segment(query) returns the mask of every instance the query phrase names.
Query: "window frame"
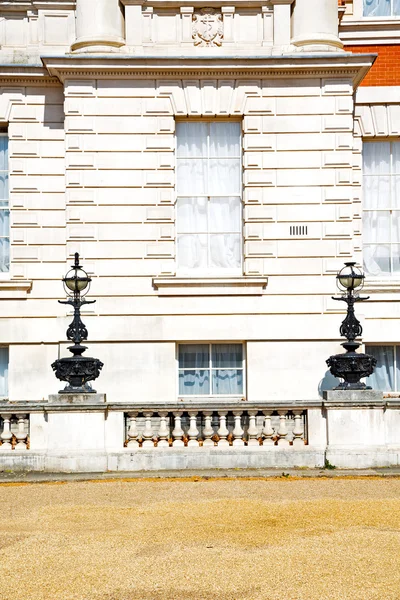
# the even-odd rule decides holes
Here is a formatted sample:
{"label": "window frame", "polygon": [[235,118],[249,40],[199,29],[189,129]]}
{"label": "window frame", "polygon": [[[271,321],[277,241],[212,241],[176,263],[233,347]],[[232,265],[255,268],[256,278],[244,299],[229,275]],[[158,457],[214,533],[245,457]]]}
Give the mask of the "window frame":
{"label": "window frame", "polygon": [[[195,341],[182,341],[176,343],[176,383],[177,397],[187,400],[199,398],[203,399],[205,398],[209,399],[234,398],[247,398],[247,379],[246,375],[247,371],[246,343],[243,341],[234,341],[230,340],[220,341]],[[234,344],[242,346],[242,368],[234,368],[237,370],[242,370],[242,376],[243,386],[242,393],[238,394],[179,394],[179,371],[184,370],[192,371],[195,369],[180,369],[179,362],[179,347],[182,345],[209,345],[209,365],[212,364],[212,345]],[[210,373],[210,390],[212,391],[212,368],[211,366],[207,369]],[[218,370],[216,367],[214,370]]]}
{"label": "window frame", "polygon": [[391,14],[389,15],[384,15],[380,16],[374,15],[364,15],[364,0],[359,0],[360,4],[360,16],[364,19],[373,20],[377,20],[379,21],[387,19],[392,20],[400,19],[400,12],[399,14],[395,14],[393,13],[394,7],[394,0],[390,0],[391,4]]}
{"label": "window frame", "polygon": [[[8,236],[0,235],[0,239],[8,239],[9,247],[9,266],[8,271],[0,271],[0,281],[9,280],[11,275],[10,276],[11,268],[11,226],[10,219],[11,221],[10,198],[10,180],[9,157],[9,132],[3,130],[7,129],[4,127],[0,127],[0,137],[4,137],[8,139],[7,150],[7,169],[3,170],[0,170],[0,174],[4,173],[8,175],[8,199],[0,199],[0,210],[8,211],[9,219]],[[7,206],[1,206],[1,200],[7,202]]]}
{"label": "window frame", "polygon": [[[181,277],[197,278],[202,277],[232,277],[243,276],[244,272],[244,216],[243,193],[243,172],[244,168],[243,153],[243,119],[226,117],[214,117],[202,118],[198,118],[182,118],[176,119],[176,124],[181,123],[238,123],[240,126],[240,136],[239,141],[240,155],[238,158],[240,162],[240,170],[239,168],[240,180],[239,185],[240,191],[238,195],[240,210],[240,231],[232,233],[240,236],[240,265],[236,268],[232,269],[228,268],[212,268],[208,266],[204,269],[190,269],[179,266],[179,248],[178,243],[179,227],[178,202],[180,198],[189,198],[188,194],[178,195],[178,159],[177,146],[178,137],[175,128],[175,139],[176,143],[174,157],[175,185],[175,204],[176,254],[175,258],[177,275]],[[210,256],[210,237],[217,232],[210,232],[209,221],[208,217],[210,208],[210,199],[219,197],[224,198],[228,197],[226,194],[209,196],[202,194],[191,197],[198,198],[207,198],[207,221],[208,225],[207,238],[207,255]],[[208,155],[207,160],[207,170],[209,163],[210,157]],[[207,146],[209,151],[209,139],[208,137]]]}
{"label": "window frame", "polygon": [[1,394],[0,392],[0,399],[4,400],[9,399],[9,382],[10,352],[10,347],[6,345],[2,344],[1,343],[0,348],[0,349],[4,349],[7,350],[7,381],[7,385],[6,394]]}
{"label": "window frame", "polygon": [[397,378],[397,348],[400,348],[400,343],[382,343],[384,342],[376,343],[369,343],[365,342],[364,345],[365,349],[365,353],[368,354],[370,347],[377,347],[379,348],[384,347],[391,347],[393,354],[393,378],[394,390],[377,390],[383,393],[389,393],[395,394],[400,393],[400,376]]}
{"label": "window frame", "polygon": [[[388,282],[400,280],[400,271],[393,271],[393,258],[392,249],[395,245],[400,247],[400,238],[398,242],[392,241],[393,237],[393,225],[394,213],[398,213],[400,219],[400,194],[399,197],[399,205],[397,208],[393,203],[393,198],[395,195],[395,178],[400,176],[400,170],[397,174],[393,169],[393,154],[392,145],[396,143],[400,146],[400,138],[381,138],[363,139],[363,154],[365,146],[372,144],[386,143],[390,145],[389,168],[389,172],[365,175],[364,162],[363,161],[362,184],[363,199],[362,206],[363,234],[362,250],[363,248],[363,265],[365,272],[367,281],[386,281]],[[389,237],[390,241],[378,243],[364,243],[364,214],[368,212],[374,212],[389,213],[390,224]],[[386,207],[369,209],[365,208],[365,203],[364,196],[366,187],[365,182],[366,178],[373,177],[385,177],[389,178],[389,190],[390,204]],[[382,273],[375,275],[368,272],[365,266],[364,257],[364,250],[366,246],[389,246],[390,250],[390,272],[386,273]]]}

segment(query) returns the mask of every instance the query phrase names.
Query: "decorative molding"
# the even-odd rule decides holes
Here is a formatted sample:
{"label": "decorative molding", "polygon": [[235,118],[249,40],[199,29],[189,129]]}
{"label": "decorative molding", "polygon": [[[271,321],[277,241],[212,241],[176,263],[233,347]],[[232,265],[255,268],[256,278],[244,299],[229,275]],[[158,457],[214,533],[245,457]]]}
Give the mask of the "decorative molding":
{"label": "decorative molding", "polygon": [[222,19],[222,14],[213,8],[203,8],[198,12],[193,14],[193,26],[192,35],[195,46],[213,47],[222,45],[223,33],[224,29]]}
{"label": "decorative molding", "polygon": [[353,79],[353,87],[357,87],[368,72],[375,59],[375,55],[363,54],[334,54],[325,57],[301,54],[275,57],[242,57],[213,56],[189,57],[137,57],[125,56],[101,58],[97,56],[75,57],[42,57],[43,62],[51,75],[56,76],[62,81],[69,78],[149,78],[149,76],[161,78],[169,77],[178,78],[196,77],[241,78],[288,78],[293,77],[324,78],[329,77],[336,78],[345,77]]}
{"label": "decorative molding", "polygon": [[363,138],[368,138],[400,136],[400,105],[398,104],[388,104],[356,105],[355,110],[355,120],[357,120]]}
{"label": "decorative molding", "polygon": [[368,293],[398,294],[400,290],[400,281],[398,278],[397,280],[389,277],[384,279],[375,279],[367,277],[364,285],[363,292]]}
{"label": "decorative molding", "polygon": [[32,281],[26,280],[0,280],[0,300],[11,299],[26,299],[29,291],[30,293],[32,286]]}
{"label": "decorative molding", "polygon": [[215,295],[222,296],[227,295],[231,296],[244,295],[262,295],[268,283],[268,278],[263,276],[257,277],[241,276],[237,277],[159,277],[153,278],[153,285],[160,295],[171,296],[196,296]]}

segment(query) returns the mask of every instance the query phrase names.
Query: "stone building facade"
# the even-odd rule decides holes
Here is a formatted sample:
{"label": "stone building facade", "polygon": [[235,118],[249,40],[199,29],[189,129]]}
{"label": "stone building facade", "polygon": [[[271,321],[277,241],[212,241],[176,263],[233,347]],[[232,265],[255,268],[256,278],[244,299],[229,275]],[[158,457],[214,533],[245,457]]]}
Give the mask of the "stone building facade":
{"label": "stone building facade", "polygon": [[77,251],[93,281],[90,296],[98,301],[82,313],[89,332],[90,353],[106,364],[95,386],[113,403],[175,403],[187,399],[260,402],[316,401],[334,384],[324,361],[341,350],[339,332],[344,306],[334,301],[336,272],[349,260],[366,266],[366,291],[372,299],[357,307],[364,329],[364,342],[377,356],[380,370],[373,383],[384,392],[397,392],[397,345],[399,338],[400,237],[396,212],[400,205],[400,99],[399,62],[400,8],[398,0],[329,0],[188,0],[0,0],[0,111],[3,200],[0,269],[0,345],[2,396],[14,402],[41,401],[60,388],[49,365],[58,357],[67,355],[65,332],[71,316],[57,301],[63,297],[61,280]]}

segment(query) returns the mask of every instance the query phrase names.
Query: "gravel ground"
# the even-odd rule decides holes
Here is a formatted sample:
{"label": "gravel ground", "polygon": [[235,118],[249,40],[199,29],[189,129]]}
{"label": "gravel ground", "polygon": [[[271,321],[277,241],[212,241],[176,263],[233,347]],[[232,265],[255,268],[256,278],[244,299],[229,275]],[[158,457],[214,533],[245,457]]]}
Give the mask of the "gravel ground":
{"label": "gravel ground", "polygon": [[400,600],[400,479],[329,479],[207,480],[194,478],[190,480],[134,480],[25,484],[5,483],[0,485],[0,596],[2,600],[141,600],[204,600],[212,597],[227,600],[255,600],[281,598],[285,600]]}

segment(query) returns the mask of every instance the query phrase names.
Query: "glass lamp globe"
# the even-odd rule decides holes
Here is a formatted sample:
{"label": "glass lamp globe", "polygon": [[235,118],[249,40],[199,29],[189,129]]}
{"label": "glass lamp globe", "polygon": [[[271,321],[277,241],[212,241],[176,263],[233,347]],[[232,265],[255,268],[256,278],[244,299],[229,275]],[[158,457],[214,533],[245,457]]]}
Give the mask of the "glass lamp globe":
{"label": "glass lamp globe", "polygon": [[354,262],[345,263],[345,267],[338,273],[337,278],[337,282],[338,288],[342,291],[353,291],[362,287],[365,277],[360,268],[356,267]]}
{"label": "glass lamp globe", "polygon": [[69,271],[64,280],[65,285],[67,293],[70,291],[74,293],[81,293],[88,288],[91,279],[83,269],[79,268],[76,268]]}

